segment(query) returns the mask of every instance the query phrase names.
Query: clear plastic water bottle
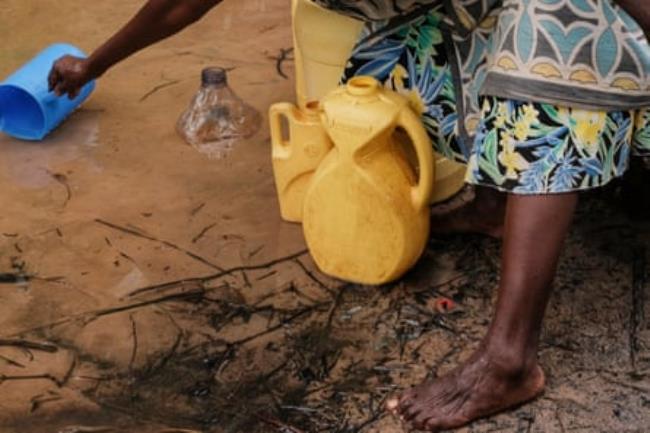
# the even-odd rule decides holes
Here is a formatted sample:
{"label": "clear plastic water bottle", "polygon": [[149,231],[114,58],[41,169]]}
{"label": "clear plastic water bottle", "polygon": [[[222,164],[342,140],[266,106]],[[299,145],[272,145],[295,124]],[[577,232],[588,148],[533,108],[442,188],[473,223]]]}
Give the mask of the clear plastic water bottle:
{"label": "clear plastic water bottle", "polygon": [[182,114],[177,124],[177,131],[187,142],[209,157],[216,158],[223,158],[241,140],[250,138],[259,131],[262,120],[260,113],[241,99],[228,85],[226,72],[223,68],[211,67],[202,70],[202,84],[187,110]]}

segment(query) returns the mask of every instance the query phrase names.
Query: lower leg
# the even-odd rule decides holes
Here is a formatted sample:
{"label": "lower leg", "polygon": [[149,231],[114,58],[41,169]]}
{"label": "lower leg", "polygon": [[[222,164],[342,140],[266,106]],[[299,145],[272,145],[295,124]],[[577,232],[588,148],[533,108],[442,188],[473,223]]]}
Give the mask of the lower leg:
{"label": "lower leg", "polygon": [[390,401],[387,406],[419,429],[435,430],[459,427],[478,418],[498,412],[536,397],[544,388],[544,376],[537,362],[537,352],[541,325],[562,245],[568,231],[577,201],[577,194],[541,196],[509,196],[505,221],[504,242],[501,279],[495,317],[479,350],[462,365],[447,376],[421,385],[403,394],[399,400]]}
{"label": "lower leg", "polygon": [[510,362],[521,367],[537,361],[537,351],[542,322],[563,244],[571,222],[578,199],[576,194],[568,194],[541,196],[511,196],[508,201],[499,294],[494,318],[486,338],[486,349],[510,358]]}
{"label": "lower leg", "polygon": [[433,233],[443,234],[452,233],[478,233],[497,238],[502,237],[506,203],[506,194],[490,188],[479,186],[475,186],[475,197],[468,202],[451,210],[432,208],[431,229]]}

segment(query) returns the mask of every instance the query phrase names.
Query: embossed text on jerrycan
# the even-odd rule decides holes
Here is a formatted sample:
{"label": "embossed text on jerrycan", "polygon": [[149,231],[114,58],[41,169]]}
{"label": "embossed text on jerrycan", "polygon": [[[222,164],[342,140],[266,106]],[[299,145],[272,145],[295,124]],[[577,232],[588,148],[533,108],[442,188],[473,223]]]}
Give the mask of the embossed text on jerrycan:
{"label": "embossed text on jerrycan", "polygon": [[[382,284],[396,279],[413,266],[423,252],[429,233],[429,207],[434,179],[433,153],[429,139],[419,119],[409,107],[406,99],[395,93],[381,88],[379,82],[370,77],[357,77],[322,100],[323,124],[334,144],[334,149],[328,153],[313,177],[305,198],[303,213],[303,223],[306,240],[314,260],[323,272],[345,280],[367,284]],[[403,129],[412,141],[417,155],[419,175],[409,162],[394,134],[398,127]]]}
{"label": "embossed text on jerrycan", "polygon": [[[272,106],[269,113],[271,134],[273,167],[282,218],[290,222],[302,222],[304,197],[314,172],[326,154],[332,149],[332,144],[323,127],[320,118],[317,101],[311,101],[302,110],[290,103],[277,103]],[[288,140],[284,139],[282,133],[282,118],[286,118],[288,125]]]}

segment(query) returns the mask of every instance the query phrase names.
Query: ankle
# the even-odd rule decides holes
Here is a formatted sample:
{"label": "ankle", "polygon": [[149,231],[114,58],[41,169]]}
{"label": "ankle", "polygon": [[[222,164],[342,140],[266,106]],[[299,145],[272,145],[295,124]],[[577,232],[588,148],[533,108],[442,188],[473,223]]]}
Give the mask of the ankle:
{"label": "ankle", "polygon": [[532,373],[538,366],[538,362],[536,350],[532,347],[518,348],[511,344],[492,341],[488,341],[484,343],[485,349],[485,353],[488,360],[498,371],[506,377],[514,379],[519,379]]}

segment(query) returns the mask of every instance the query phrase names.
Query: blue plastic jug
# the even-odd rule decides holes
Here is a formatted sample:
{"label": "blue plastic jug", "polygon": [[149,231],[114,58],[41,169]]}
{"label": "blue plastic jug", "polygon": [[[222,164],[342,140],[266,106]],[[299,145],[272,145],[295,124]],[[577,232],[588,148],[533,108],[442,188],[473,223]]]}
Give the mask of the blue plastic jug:
{"label": "blue plastic jug", "polygon": [[81,104],[86,100],[95,88],[95,81],[88,83],[74,100],[70,100],[67,96],[58,97],[48,89],[48,76],[54,62],[63,56],[70,55],[81,57],[86,57],[84,53],[76,47],[68,44],[56,44],[47,48],[39,54],[0,84],[0,131],[15,138],[26,140],[41,140],[61,123]]}

